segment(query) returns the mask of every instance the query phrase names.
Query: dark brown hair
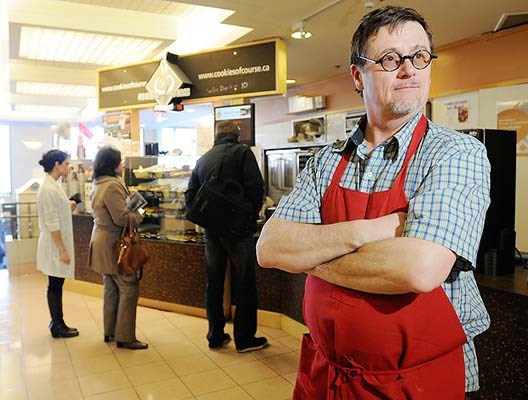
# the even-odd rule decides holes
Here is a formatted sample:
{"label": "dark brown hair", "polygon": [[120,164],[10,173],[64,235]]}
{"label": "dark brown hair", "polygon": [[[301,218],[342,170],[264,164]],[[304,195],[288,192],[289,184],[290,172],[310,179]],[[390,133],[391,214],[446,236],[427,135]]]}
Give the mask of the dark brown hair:
{"label": "dark brown hair", "polygon": [[48,173],[52,171],[57,161],[61,165],[65,160],[69,158],[68,154],[60,150],[53,149],[43,154],[42,159],[38,162],[43,168],[46,173]]}
{"label": "dark brown hair", "polygon": [[217,123],[215,130],[215,134],[217,138],[220,137],[227,135],[234,135],[239,136],[240,134],[240,128],[235,122],[231,120],[226,120],[228,121],[222,121]]}
{"label": "dark brown hair", "polygon": [[107,146],[100,148],[95,157],[93,165],[94,171],[94,179],[103,176],[117,176],[115,170],[121,162],[121,152],[118,150],[110,146]]}
{"label": "dark brown hair", "polygon": [[364,16],[361,21],[353,36],[351,46],[351,56],[350,63],[362,68],[366,61],[357,56],[365,56],[366,51],[369,38],[374,35],[383,27],[387,26],[390,34],[400,25],[406,22],[413,21],[419,23],[423,28],[428,36],[430,47],[430,52],[434,53],[434,47],[431,33],[429,29],[428,25],[422,15],[412,8],[408,8],[392,6],[388,6],[374,10]]}

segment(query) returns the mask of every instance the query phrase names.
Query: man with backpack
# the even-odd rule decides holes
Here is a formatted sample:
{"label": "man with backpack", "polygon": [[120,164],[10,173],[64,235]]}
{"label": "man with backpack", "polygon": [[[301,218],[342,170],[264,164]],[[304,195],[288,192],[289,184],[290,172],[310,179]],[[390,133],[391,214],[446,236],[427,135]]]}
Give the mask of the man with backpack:
{"label": "man with backpack", "polygon": [[209,327],[207,338],[211,349],[220,348],[231,340],[230,335],[224,332],[225,322],[223,306],[224,281],[228,256],[231,262],[232,283],[236,300],[236,308],[234,320],[234,338],[237,351],[244,352],[262,349],[268,345],[267,338],[255,336],[257,324],[256,251],[254,234],[256,230],[256,220],[261,207],[264,191],[264,183],[254,155],[249,147],[239,143],[239,129],[234,121],[225,121],[217,123],[214,146],[198,160],[191,177],[185,196],[186,203],[189,209],[187,218],[205,228],[206,306]]}

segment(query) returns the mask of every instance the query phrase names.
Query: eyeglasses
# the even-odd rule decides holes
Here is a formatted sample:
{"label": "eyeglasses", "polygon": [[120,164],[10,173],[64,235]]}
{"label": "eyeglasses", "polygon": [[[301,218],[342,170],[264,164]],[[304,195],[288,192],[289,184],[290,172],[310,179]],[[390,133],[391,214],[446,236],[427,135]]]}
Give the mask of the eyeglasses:
{"label": "eyeglasses", "polygon": [[395,52],[389,52],[387,53],[377,60],[372,59],[361,55],[355,57],[370,62],[374,64],[380,64],[385,71],[390,72],[397,70],[403,63],[407,59],[409,59],[414,67],[419,70],[424,69],[429,66],[433,59],[439,58],[437,55],[433,54],[426,50],[420,50],[413,54],[403,56]]}

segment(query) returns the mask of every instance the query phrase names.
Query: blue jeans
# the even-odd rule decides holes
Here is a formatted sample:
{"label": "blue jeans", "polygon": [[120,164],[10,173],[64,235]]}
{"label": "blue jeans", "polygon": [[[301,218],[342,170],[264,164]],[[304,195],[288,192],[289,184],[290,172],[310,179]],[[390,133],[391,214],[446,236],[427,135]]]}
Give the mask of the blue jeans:
{"label": "blue jeans", "polygon": [[258,304],[256,282],[256,243],[252,235],[244,238],[235,238],[225,237],[206,231],[205,257],[206,269],[206,306],[209,329],[207,337],[210,343],[220,344],[223,339],[225,320],[223,312],[223,304],[224,282],[228,256],[231,261],[232,286],[236,303],[236,309],[234,319],[234,337],[236,345],[243,345],[255,337],[257,322],[257,310]]}

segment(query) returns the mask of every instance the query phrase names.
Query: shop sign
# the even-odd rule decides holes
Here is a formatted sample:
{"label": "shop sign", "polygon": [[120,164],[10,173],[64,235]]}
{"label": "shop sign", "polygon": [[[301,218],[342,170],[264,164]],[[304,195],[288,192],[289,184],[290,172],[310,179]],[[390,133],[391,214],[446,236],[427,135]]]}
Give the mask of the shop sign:
{"label": "shop sign", "polygon": [[282,94],[286,93],[286,55],[285,44],[280,38],[266,41],[237,46],[232,46],[224,49],[179,57],[178,64],[191,80],[193,84],[192,91],[190,98],[195,99],[226,97],[253,97],[261,95]]}
{"label": "shop sign", "polygon": [[219,50],[178,57],[169,53],[169,62],[164,60],[98,70],[99,110],[114,110],[151,107],[157,104],[167,104],[174,98],[206,99],[210,100],[230,98],[252,97],[286,93],[286,43],[280,39],[273,39],[244,45],[227,47]]}
{"label": "shop sign", "polygon": [[147,108],[155,104],[153,97],[146,89],[147,82],[159,66],[160,60],[145,63],[104,69],[98,71],[98,105],[100,110],[113,110],[139,108]]}

